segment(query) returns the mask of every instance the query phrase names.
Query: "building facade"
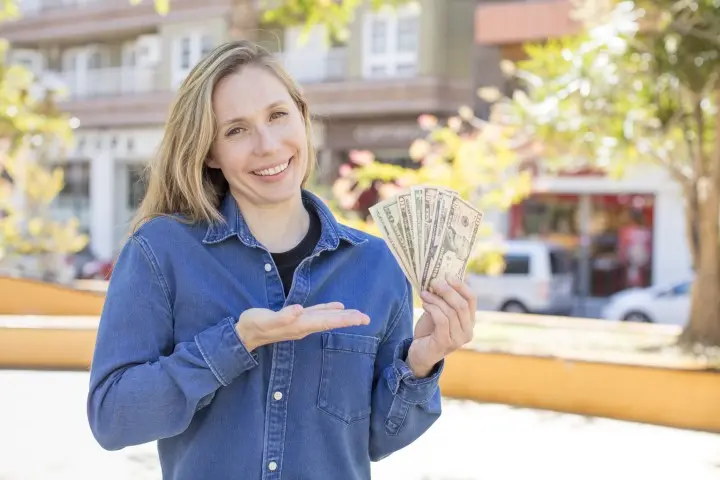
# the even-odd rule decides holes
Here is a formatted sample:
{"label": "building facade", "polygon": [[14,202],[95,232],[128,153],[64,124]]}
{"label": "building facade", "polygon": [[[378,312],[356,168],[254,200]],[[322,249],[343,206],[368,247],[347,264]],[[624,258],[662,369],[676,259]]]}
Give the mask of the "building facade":
{"label": "building facade", "polygon": [[[534,238],[563,243],[574,252],[579,265],[577,284],[580,292],[590,296],[605,297],[625,288],[686,280],[691,273],[691,258],[687,240],[683,197],[680,188],[663,169],[647,166],[630,169],[622,179],[614,179],[596,171],[567,172],[561,175],[544,175],[540,159],[536,174],[534,194],[521,204],[513,207],[509,212],[492,216],[499,230],[511,238]],[[523,54],[521,44],[576,33],[581,27],[570,18],[572,3],[568,0],[539,0],[534,2],[516,1],[482,3],[477,6],[475,14],[475,36],[476,42],[474,79],[477,87],[492,86],[508,89],[498,64],[502,59],[519,60]],[[487,112],[487,107],[477,100],[475,106],[480,113]]]}
{"label": "building facade", "polygon": [[90,234],[92,253],[102,259],[112,259],[122,245],[132,217],[145,191],[140,176],[159,145],[168,108],[178,86],[196,63],[219,43],[235,38],[252,37],[278,55],[305,92],[315,119],[314,128],[321,182],[331,182],[350,149],[369,149],[381,160],[400,162],[407,160],[410,143],[421,135],[416,119],[425,112],[447,117],[472,101],[473,0],[417,0],[395,10],[370,11],[360,8],[351,23],[349,40],[340,46],[327,43],[322,28],[313,28],[304,39],[301,28],[278,29],[251,21],[255,3],[251,0],[173,0],[168,16],[157,15],[151,0],[133,6],[129,0],[30,0],[21,2],[23,17],[0,25],[1,35],[12,43],[9,62],[24,64],[39,75],[66,88],[61,107],[77,119],[74,148],[67,157],[56,162],[65,170],[66,184],[56,203],[57,214],[78,217],[84,230]]}

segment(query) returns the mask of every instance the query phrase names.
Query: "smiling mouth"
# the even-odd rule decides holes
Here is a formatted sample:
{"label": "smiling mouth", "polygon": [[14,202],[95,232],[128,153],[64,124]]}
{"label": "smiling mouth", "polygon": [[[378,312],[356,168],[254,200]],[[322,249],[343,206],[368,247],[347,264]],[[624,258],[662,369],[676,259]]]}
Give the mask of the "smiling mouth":
{"label": "smiling mouth", "polygon": [[268,176],[273,176],[278,175],[283,172],[287,169],[294,158],[294,156],[284,163],[267,169],[254,171],[252,172],[254,175],[267,177]]}

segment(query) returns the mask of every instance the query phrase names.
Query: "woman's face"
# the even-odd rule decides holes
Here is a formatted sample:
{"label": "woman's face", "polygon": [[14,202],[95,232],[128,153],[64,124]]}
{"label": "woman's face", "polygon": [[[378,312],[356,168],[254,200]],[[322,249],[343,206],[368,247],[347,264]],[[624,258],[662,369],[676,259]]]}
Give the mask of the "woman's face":
{"label": "woman's face", "polygon": [[306,129],[302,115],[283,83],[275,75],[261,67],[249,66],[224,78],[216,86],[213,96],[213,107],[218,128],[217,136],[213,143],[207,165],[221,170],[238,202],[248,202],[258,206],[267,206],[287,202],[299,194],[308,163],[307,138]]}

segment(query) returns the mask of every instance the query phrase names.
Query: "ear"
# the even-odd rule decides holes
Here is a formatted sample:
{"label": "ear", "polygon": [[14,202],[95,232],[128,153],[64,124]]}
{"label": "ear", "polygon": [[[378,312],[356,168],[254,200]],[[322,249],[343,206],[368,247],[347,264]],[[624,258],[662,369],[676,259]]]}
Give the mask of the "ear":
{"label": "ear", "polygon": [[220,167],[218,163],[210,153],[206,156],[205,163],[209,168],[212,168],[219,169]]}

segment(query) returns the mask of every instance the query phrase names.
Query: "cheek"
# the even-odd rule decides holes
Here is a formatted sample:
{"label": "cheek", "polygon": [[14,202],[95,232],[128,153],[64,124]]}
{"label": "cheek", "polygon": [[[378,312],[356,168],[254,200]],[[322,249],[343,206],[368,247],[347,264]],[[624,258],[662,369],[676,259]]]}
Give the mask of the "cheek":
{"label": "cheek", "polygon": [[249,152],[242,142],[228,142],[215,149],[216,155],[216,161],[219,167],[226,171],[233,171],[242,170],[248,163]]}

